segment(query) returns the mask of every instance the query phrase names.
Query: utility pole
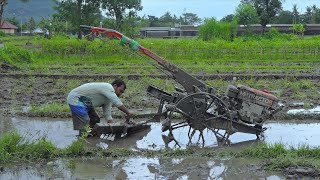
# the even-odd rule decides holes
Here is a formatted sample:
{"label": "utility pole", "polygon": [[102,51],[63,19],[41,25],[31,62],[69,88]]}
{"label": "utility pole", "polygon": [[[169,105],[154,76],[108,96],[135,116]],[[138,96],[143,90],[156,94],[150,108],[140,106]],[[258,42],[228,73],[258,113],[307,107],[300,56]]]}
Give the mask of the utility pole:
{"label": "utility pole", "polygon": [[22,36],[22,19],[21,17],[20,30],[20,36]]}

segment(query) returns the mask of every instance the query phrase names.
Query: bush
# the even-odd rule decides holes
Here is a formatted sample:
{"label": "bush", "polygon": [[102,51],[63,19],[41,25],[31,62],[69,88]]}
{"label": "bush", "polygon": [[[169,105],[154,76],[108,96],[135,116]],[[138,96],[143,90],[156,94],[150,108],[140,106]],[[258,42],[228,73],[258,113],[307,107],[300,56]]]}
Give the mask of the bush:
{"label": "bush", "polygon": [[5,37],[6,36],[5,32],[0,30],[0,37]]}
{"label": "bush", "polygon": [[24,63],[32,62],[32,58],[30,53],[25,49],[21,48],[11,45],[6,45],[5,47],[0,49],[0,61],[4,62],[8,64],[20,63]]}
{"label": "bush", "polygon": [[272,27],[268,32],[267,31],[263,37],[267,39],[276,39],[289,40],[293,40],[298,38],[297,35],[291,34],[280,33],[276,28]]}
{"label": "bush", "polygon": [[235,36],[235,32],[236,24],[235,22],[228,23],[230,22],[219,22],[215,19],[213,18],[209,18],[205,19],[204,23],[199,29],[199,35],[202,40],[207,41],[218,39],[224,39],[222,40],[232,41]]}
{"label": "bush", "polygon": [[271,39],[279,37],[281,34],[276,28],[272,27],[269,31],[264,34],[264,37],[268,39]]}

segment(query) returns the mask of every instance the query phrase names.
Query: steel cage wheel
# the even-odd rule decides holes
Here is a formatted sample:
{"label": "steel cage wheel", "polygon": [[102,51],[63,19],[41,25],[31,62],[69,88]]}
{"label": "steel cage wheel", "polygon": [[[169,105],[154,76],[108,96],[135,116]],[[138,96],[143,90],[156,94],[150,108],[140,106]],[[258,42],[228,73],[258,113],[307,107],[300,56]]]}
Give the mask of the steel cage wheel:
{"label": "steel cage wheel", "polygon": [[[186,117],[188,122],[190,126],[197,130],[203,130],[206,124],[208,126],[214,126],[210,128],[215,128],[214,125],[216,125],[208,122],[220,119],[220,121],[224,120],[228,123],[231,129],[232,123],[232,119],[231,114],[226,104],[218,97],[212,94],[207,93],[203,92],[191,94],[183,98],[177,102],[175,107],[175,111],[180,113]],[[221,129],[220,127],[216,129]],[[227,130],[226,128],[223,129]],[[201,125],[198,124],[203,124]]]}

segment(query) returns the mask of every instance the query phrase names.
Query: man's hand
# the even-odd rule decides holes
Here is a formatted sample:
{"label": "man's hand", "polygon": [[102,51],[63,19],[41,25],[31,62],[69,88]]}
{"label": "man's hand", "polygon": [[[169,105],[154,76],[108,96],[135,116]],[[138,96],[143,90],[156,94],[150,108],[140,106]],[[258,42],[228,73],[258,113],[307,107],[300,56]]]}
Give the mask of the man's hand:
{"label": "man's hand", "polygon": [[125,123],[129,125],[133,125],[136,124],[132,121],[130,121],[130,118],[134,116],[134,114],[130,112],[127,113],[127,114]]}
{"label": "man's hand", "polygon": [[124,105],[122,105],[118,107],[118,109],[125,113],[126,114],[128,115],[126,116],[133,116],[133,113],[128,110]]}
{"label": "man's hand", "polygon": [[131,112],[128,112],[127,115],[127,117],[131,118],[131,117],[135,115]]}
{"label": "man's hand", "polygon": [[128,122],[126,119],[125,124],[130,125],[135,125],[136,123],[132,121],[129,120]]}

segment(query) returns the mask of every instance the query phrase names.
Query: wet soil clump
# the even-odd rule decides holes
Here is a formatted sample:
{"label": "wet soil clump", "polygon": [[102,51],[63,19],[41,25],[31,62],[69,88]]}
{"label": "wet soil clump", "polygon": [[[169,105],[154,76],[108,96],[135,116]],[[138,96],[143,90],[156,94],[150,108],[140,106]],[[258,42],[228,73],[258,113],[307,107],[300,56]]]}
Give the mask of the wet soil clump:
{"label": "wet soil clump", "polygon": [[289,167],[285,169],[284,172],[285,173],[287,178],[290,179],[304,179],[308,178],[312,179],[320,176],[320,172],[319,171],[309,167]]}

